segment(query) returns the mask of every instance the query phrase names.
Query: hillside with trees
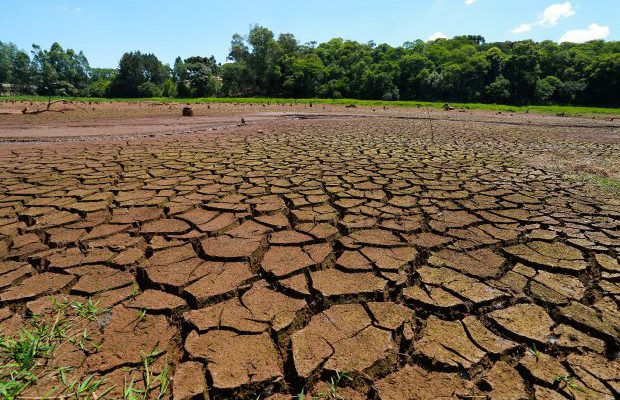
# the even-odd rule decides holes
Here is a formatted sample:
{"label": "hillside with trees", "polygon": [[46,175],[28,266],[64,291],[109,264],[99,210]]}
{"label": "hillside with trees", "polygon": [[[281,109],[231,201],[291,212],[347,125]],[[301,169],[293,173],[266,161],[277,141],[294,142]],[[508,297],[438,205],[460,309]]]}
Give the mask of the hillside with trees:
{"label": "hillside with trees", "polygon": [[514,104],[541,104],[620,105],[620,42],[593,41],[582,44],[526,41],[487,43],[483,37],[471,35],[428,41],[416,40],[395,48],[386,44],[364,43],[336,38],[324,43],[301,43],[291,34],[286,33],[276,36],[271,30],[258,25],[252,27],[247,35],[234,34],[226,63],[218,63],[214,57],[194,56],[184,59],[178,57],[172,66],[164,64],[153,54],[145,54],[138,51],[125,53],[121,58],[117,69],[91,68],[85,55],[70,49],[65,50],[56,42],[47,51],[35,45],[29,54],[12,44],[0,42],[0,84],[10,84],[14,91],[24,94],[107,97],[246,97],[261,96],[295,98],[341,98],[470,102]]}

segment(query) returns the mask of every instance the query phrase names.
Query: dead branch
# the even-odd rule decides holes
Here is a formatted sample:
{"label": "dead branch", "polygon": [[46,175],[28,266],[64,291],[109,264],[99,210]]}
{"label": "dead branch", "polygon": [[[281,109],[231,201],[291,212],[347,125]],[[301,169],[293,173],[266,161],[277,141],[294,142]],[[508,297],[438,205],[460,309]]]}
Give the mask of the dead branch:
{"label": "dead branch", "polygon": [[30,115],[39,114],[46,112],[55,112],[64,113],[64,110],[55,110],[51,108],[53,104],[61,103],[66,104],[70,104],[77,107],[82,108],[75,104],[74,101],[77,97],[73,97],[72,99],[68,100],[64,99],[60,99],[52,101],[49,96],[47,105],[45,109],[41,110],[37,108],[36,110],[29,110],[27,107],[22,110],[22,114],[26,114]]}

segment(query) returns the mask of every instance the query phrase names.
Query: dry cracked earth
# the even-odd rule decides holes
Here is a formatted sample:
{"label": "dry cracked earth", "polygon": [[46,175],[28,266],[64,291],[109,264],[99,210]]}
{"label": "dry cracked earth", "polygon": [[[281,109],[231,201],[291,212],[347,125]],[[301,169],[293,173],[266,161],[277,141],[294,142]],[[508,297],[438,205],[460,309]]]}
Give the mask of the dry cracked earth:
{"label": "dry cracked earth", "polygon": [[[172,366],[173,384],[164,399],[292,399],[300,393],[325,398],[398,400],[464,398],[475,399],[612,399],[620,397],[620,202],[616,193],[595,190],[587,183],[570,180],[543,159],[559,154],[577,164],[584,160],[612,161],[620,151],[619,123],[580,118],[520,117],[472,113],[433,113],[433,132],[418,111],[367,110],[352,116],[326,114],[315,118],[277,118],[183,134],[89,140],[0,144],[0,327],[5,335],[15,334],[31,315],[49,313],[52,297],[69,300],[90,298],[109,310],[91,324],[92,335],[103,344],[96,350],[68,346],[50,362],[73,366],[74,377],[95,374],[115,386],[107,398],[121,398],[129,368],[141,366],[141,353],[159,349],[152,369],[161,369],[165,359]],[[23,396],[39,396],[54,383],[44,379],[31,386]],[[330,398],[330,378],[345,371],[347,378]],[[248,109],[227,110],[232,120]]]}

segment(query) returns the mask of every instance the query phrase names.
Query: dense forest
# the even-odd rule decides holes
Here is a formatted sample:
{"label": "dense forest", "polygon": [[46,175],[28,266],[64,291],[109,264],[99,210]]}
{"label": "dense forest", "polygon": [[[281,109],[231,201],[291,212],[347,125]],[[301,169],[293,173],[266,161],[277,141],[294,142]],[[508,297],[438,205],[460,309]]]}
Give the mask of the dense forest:
{"label": "dense forest", "polygon": [[337,38],[324,43],[311,42],[302,44],[290,33],[276,35],[268,29],[258,25],[252,27],[247,35],[234,34],[227,62],[222,64],[213,57],[194,56],[185,59],[177,58],[172,66],[163,63],[154,55],[137,51],[124,53],[116,69],[91,68],[84,53],[64,49],[55,42],[48,51],[34,45],[30,53],[17,48],[14,44],[0,42],[0,83],[10,84],[13,91],[22,94],[105,97],[206,97],[210,96],[239,97],[262,96],[300,98],[347,98],[397,100],[428,100],[517,104],[543,104],[620,105],[620,42],[591,41],[583,44],[527,41],[487,43],[483,37],[471,35],[430,41],[416,40],[395,48],[387,44],[363,43]]}

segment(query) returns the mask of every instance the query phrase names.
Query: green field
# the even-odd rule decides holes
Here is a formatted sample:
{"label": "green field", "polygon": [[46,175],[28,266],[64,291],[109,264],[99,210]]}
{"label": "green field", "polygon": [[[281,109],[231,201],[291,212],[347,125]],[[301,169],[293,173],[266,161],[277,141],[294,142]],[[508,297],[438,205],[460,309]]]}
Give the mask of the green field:
{"label": "green field", "polygon": [[[286,104],[329,104],[385,107],[401,107],[410,108],[421,107],[442,108],[445,102],[396,101],[348,99],[322,99],[318,98],[308,99],[274,98],[253,97],[249,98],[227,98],[219,97],[197,98],[84,98],[75,98],[76,101],[91,102],[149,102],[182,103],[194,104],[199,103],[263,103]],[[530,112],[540,114],[592,115],[620,115],[620,108],[611,108],[553,105],[544,105],[520,106],[477,103],[450,103],[451,107],[472,110],[483,110],[522,113]],[[0,100],[21,100],[41,102],[47,102],[49,97],[39,96],[0,96]],[[63,98],[61,97],[52,97],[52,100]]]}

